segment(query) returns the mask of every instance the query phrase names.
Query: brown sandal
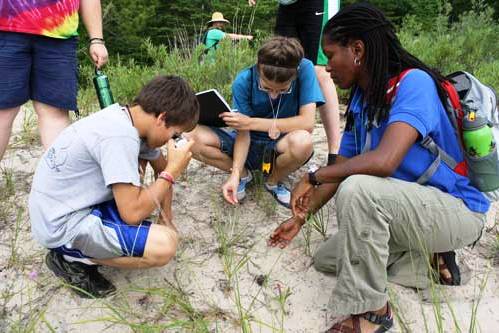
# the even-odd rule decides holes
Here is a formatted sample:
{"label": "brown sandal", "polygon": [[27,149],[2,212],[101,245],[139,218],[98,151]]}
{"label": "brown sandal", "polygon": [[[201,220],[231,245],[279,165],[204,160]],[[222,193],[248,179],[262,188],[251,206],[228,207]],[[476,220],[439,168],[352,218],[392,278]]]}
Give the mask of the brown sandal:
{"label": "brown sandal", "polygon": [[351,315],[352,325],[354,327],[344,326],[344,321],[339,323],[334,324],[331,328],[326,331],[326,333],[361,333],[360,324],[360,317],[372,323],[378,325],[382,325],[374,333],[380,333],[387,332],[393,325],[393,317],[390,305],[391,304],[387,303],[387,310],[386,314],[382,315],[378,315],[372,312],[368,312],[361,314],[355,315]]}
{"label": "brown sandal", "polygon": [[[460,270],[456,262],[455,257],[455,251],[448,251],[450,252],[437,253],[434,255],[433,262],[433,266],[436,271],[437,269],[436,279],[441,285],[456,286],[461,285],[461,279]],[[445,276],[447,275],[442,273],[447,270],[449,276]],[[439,262],[441,258],[443,262]]]}

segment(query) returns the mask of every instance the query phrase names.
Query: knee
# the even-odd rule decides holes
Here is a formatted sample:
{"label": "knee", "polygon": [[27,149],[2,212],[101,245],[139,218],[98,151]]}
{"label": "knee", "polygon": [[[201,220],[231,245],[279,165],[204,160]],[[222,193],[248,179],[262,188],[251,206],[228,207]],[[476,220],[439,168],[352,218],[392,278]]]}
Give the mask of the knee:
{"label": "knee", "polygon": [[308,159],[313,151],[313,147],[312,136],[308,131],[304,130],[299,130],[293,132],[288,135],[290,135],[289,140],[290,153],[296,158],[304,161]]}
{"label": "knee", "polygon": [[194,158],[197,158],[201,153],[203,145],[203,142],[207,142],[206,141],[203,136],[203,132],[202,134],[200,130],[198,125],[194,130],[188,133],[184,133],[183,135],[187,140],[194,141],[194,143],[191,149],[191,151],[193,154]]}
{"label": "knee", "polygon": [[330,255],[328,256],[326,252],[321,248],[319,248],[319,249],[314,255],[312,261],[313,266],[317,271],[331,273],[335,273],[335,270],[336,264],[333,259]]}
{"label": "knee", "polygon": [[312,262],[313,266],[316,270],[321,271],[323,271],[324,265],[324,257],[320,250],[319,250],[313,255]]}
{"label": "knee", "polygon": [[36,112],[38,116],[41,120],[46,119],[55,120],[59,119],[66,120],[64,119],[69,119],[69,114],[68,110],[60,108],[37,102],[35,102],[34,105],[35,112]]}
{"label": "knee", "polygon": [[178,236],[176,232],[170,229],[164,228],[166,229],[157,234],[157,245],[155,250],[146,258],[148,262],[150,267],[160,267],[164,266],[170,262],[175,256],[178,242]]}
{"label": "knee", "polygon": [[348,209],[349,207],[357,209],[360,203],[364,202],[367,199],[372,199],[376,192],[376,187],[375,183],[378,177],[363,175],[352,175],[341,182],[336,194],[335,201],[336,199],[336,205],[339,210],[344,209]]}

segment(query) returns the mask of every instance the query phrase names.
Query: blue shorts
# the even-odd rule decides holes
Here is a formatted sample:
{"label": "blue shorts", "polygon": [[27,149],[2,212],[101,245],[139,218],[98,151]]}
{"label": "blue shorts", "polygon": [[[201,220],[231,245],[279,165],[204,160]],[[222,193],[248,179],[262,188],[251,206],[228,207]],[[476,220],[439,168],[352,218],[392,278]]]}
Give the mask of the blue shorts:
{"label": "blue shorts", "polygon": [[[262,166],[264,151],[266,149],[273,149],[275,152],[275,158],[277,158],[281,153],[277,151],[277,144],[286,134],[280,136],[280,138],[276,140],[265,139],[259,140],[251,139],[247,157],[245,165],[248,170],[262,170]],[[219,138],[221,147],[220,148],[222,152],[232,157],[233,155],[234,145],[237,131],[233,129],[224,129],[216,127],[209,127]],[[314,153],[312,150],[312,153],[303,164],[304,166],[313,157]]]}
{"label": "blue shorts", "polygon": [[12,108],[22,105],[29,100],[34,100],[55,107],[67,110],[77,110],[78,75],[77,50],[78,38],[60,39],[21,33],[0,31],[0,109]]}
{"label": "blue shorts", "polygon": [[111,200],[94,207],[89,216],[81,221],[82,224],[80,230],[75,238],[63,246],[53,249],[62,254],[78,258],[84,258],[107,259],[125,256],[142,257],[144,253],[145,248],[151,224],[149,221],[144,221],[138,225],[129,225],[121,219],[115,201]]}
{"label": "blue shorts", "polygon": [[[257,140],[251,139],[248,155],[246,160],[245,165],[248,170],[261,170],[263,157],[265,149],[274,149],[276,158],[279,154],[277,151],[276,147],[278,140]],[[232,129],[223,129],[215,127],[210,127],[215,133],[219,138],[222,152],[232,157],[234,148],[235,139],[237,132]]]}

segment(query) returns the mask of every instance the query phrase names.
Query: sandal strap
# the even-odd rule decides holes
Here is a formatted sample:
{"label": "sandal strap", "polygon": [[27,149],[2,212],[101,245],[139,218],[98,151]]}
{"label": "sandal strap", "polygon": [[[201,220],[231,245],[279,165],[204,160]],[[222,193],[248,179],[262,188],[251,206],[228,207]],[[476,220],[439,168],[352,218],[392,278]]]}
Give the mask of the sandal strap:
{"label": "sandal strap", "polygon": [[333,325],[330,329],[325,332],[328,333],[361,333],[360,324],[360,320],[358,315],[353,315],[349,318],[352,320],[352,328],[347,326],[343,325],[343,322],[337,323]]}
{"label": "sandal strap", "polygon": [[380,325],[387,329],[393,326],[393,318],[391,308],[388,302],[387,304],[387,313],[383,315],[378,315],[372,312],[367,312],[363,314],[359,315],[360,316],[370,322],[377,325]]}

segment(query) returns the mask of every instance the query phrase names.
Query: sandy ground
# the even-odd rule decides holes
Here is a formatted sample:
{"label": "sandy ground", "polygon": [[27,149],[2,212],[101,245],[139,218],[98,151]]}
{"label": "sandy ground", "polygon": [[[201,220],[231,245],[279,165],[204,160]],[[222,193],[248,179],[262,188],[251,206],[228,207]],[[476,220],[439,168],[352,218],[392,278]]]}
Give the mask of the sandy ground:
{"label": "sandy ground", "polygon": [[[271,197],[258,186],[253,186],[243,205],[234,209],[223,203],[219,191],[226,174],[193,161],[184,177],[175,188],[174,209],[175,220],[182,237],[176,259],[165,267],[145,270],[123,270],[104,268],[100,269],[120,289],[117,294],[105,300],[91,300],[78,298],[50,272],[43,263],[46,251],[31,239],[27,211],[27,198],[33,173],[42,150],[38,143],[26,145],[22,143],[23,118],[19,117],[10,149],[2,162],[0,215],[0,331],[34,332],[182,332],[186,331],[241,332],[248,322],[246,332],[323,332],[329,317],[328,304],[336,279],[317,272],[311,265],[311,255],[322,240],[322,236],[313,230],[308,248],[303,233],[285,250],[267,248],[266,239],[271,232],[290,212],[274,205]],[[487,231],[475,248],[460,250],[460,261],[468,268],[469,281],[465,286],[438,288],[433,293],[428,290],[418,292],[389,283],[389,291],[398,316],[395,332],[447,332],[470,331],[472,313],[476,311],[476,332],[499,332],[498,250],[494,243],[497,231],[495,206],[489,214]],[[316,150],[314,161],[319,164],[326,159],[326,139],[321,125],[317,125],[314,135]],[[330,235],[336,228],[334,206],[330,203],[324,214]],[[302,173],[303,169],[288,180],[291,184]],[[208,328],[196,324],[203,317]],[[224,249],[223,236],[229,245]],[[12,183],[15,191],[8,190]]]}

